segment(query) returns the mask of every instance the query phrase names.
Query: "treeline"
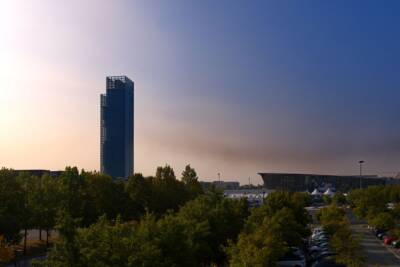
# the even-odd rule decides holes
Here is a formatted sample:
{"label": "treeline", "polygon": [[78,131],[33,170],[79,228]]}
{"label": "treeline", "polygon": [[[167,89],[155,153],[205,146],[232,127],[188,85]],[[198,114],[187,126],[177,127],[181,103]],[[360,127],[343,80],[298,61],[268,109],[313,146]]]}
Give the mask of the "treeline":
{"label": "treeline", "polygon": [[124,222],[119,218],[114,222],[110,221],[103,217],[96,223],[86,228],[77,229],[76,221],[66,215],[59,228],[61,238],[56,244],[53,250],[49,253],[47,261],[37,264],[37,266],[147,266],[155,267],[160,266],[201,266],[208,264],[225,262],[225,255],[223,249],[229,239],[235,239],[241,229],[248,214],[248,209],[246,200],[237,201],[224,198],[220,193],[211,192],[197,198],[183,206],[177,213],[170,212],[158,219],[148,212],[140,221]]}
{"label": "treeline", "polygon": [[350,267],[359,267],[363,266],[363,259],[360,254],[360,247],[359,240],[353,236],[351,231],[350,224],[346,215],[346,211],[342,208],[340,208],[334,204],[330,204],[332,205],[320,209],[316,215],[317,219],[321,224],[324,230],[326,231],[330,238],[330,245],[334,253],[336,253],[335,258],[336,262],[344,264]]}
{"label": "treeline", "polygon": [[225,198],[220,192],[210,191],[188,202],[176,212],[168,212],[163,216],[159,218],[147,212],[140,221],[124,222],[119,218],[114,222],[101,217],[98,222],[86,228],[77,228],[77,222],[69,216],[65,216],[59,227],[61,237],[49,254],[47,260],[43,262],[37,262],[35,266],[62,266],[141,266],[145,267],[196,266],[274,266],[276,261],[287,252],[290,246],[301,246],[302,239],[310,235],[307,226],[310,219],[304,207],[308,197],[304,194],[297,193],[293,194],[277,192],[269,195],[262,207],[249,211],[246,199],[236,200]]}
{"label": "treeline", "polygon": [[28,229],[42,229],[48,232],[55,227],[58,221],[67,214],[76,222],[76,227],[86,227],[98,221],[99,217],[104,215],[108,220],[114,220],[119,216],[122,221],[138,220],[147,212],[151,213],[158,218],[168,210],[178,210],[179,206],[203,193],[195,170],[188,165],[183,172],[180,180],[177,180],[173,169],[168,165],[164,167],[158,167],[155,176],[145,177],[137,173],[126,181],[115,181],[111,177],[95,172],[78,171],[76,167],[69,167],[58,177],[52,177],[46,174],[41,177],[32,176],[28,173],[20,173],[4,168],[0,170],[0,234],[3,244],[15,244],[21,241],[21,230],[25,230],[25,236]]}
{"label": "treeline", "polygon": [[[82,266],[251,266],[271,266],[288,251],[291,246],[303,246],[303,239],[309,235],[308,225],[310,218],[304,207],[310,203],[309,195],[301,193],[276,192],[269,194],[261,207],[250,210],[246,199],[235,200],[224,197],[222,193],[214,189],[203,192],[194,169],[187,165],[180,180],[176,178],[172,167],[158,167],[155,176],[147,177],[137,174],[124,181],[116,181],[105,175],[68,168],[58,177],[34,177],[25,173],[17,174],[13,171],[5,169],[0,170],[0,236],[4,237],[2,244],[18,243],[21,239],[21,230],[28,229],[57,229],[59,237],[49,252],[46,260],[34,263],[35,266],[77,267]],[[0,245],[0,253],[4,254]]]}
{"label": "treeline", "polygon": [[348,195],[348,200],[354,213],[358,218],[367,220],[368,224],[379,229],[390,230],[395,236],[400,236],[400,185],[393,185],[391,186],[377,186],[354,190]]}

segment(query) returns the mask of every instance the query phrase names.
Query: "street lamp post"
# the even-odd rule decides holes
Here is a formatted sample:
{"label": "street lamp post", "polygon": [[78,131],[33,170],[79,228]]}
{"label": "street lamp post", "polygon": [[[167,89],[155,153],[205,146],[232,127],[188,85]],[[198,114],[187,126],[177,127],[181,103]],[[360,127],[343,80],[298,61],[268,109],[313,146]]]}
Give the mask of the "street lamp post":
{"label": "street lamp post", "polygon": [[360,184],[360,190],[362,187],[362,165],[364,162],[365,161],[361,160],[357,163],[359,163],[360,169],[360,182],[359,180]]}

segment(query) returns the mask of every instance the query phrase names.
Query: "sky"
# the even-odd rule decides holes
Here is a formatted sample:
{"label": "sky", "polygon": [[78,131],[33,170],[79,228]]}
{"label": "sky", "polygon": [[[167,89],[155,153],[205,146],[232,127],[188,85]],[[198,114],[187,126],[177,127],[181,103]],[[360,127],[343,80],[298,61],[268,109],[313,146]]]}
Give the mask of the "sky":
{"label": "sky", "polygon": [[157,166],[172,165],[178,177],[187,163],[195,168],[201,180],[216,180],[219,172],[222,180],[235,180],[246,184],[250,176],[252,184],[262,183],[257,172],[298,172],[328,174],[358,174],[358,160],[365,160],[365,172],[384,176],[400,172],[400,32],[399,1],[393,1],[262,1],[198,1],[176,0],[167,1],[81,0],[58,1],[46,0],[0,0],[0,166],[18,169],[62,169],[66,166],[77,166],[86,170],[99,170],[100,149],[99,144],[100,94],[105,92],[105,77],[109,75],[126,75],[135,82],[135,171],[152,176]]}

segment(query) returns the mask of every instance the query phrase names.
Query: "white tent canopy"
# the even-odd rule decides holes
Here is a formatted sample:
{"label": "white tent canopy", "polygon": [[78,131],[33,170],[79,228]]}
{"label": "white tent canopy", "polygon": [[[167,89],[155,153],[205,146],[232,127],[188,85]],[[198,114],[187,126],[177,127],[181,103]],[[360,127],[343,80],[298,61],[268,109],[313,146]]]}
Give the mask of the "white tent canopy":
{"label": "white tent canopy", "polygon": [[324,195],[330,196],[330,197],[334,195],[334,193],[329,187],[324,193]]}
{"label": "white tent canopy", "polygon": [[321,195],[321,193],[315,188],[313,192],[310,194],[315,196],[316,195]]}

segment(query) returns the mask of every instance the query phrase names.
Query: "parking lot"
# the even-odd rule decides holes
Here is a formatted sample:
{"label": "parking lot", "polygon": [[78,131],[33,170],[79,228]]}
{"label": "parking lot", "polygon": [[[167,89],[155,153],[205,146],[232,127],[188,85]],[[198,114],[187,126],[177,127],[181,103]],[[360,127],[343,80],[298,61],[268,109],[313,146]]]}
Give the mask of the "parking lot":
{"label": "parking lot", "polygon": [[362,250],[362,254],[365,260],[365,266],[369,266],[374,267],[378,266],[381,267],[391,267],[400,266],[400,257],[395,254],[393,250],[389,247],[383,244],[382,240],[379,240],[371,231],[367,229],[365,225],[359,224],[353,224],[352,229],[356,235],[360,237],[360,243]]}

